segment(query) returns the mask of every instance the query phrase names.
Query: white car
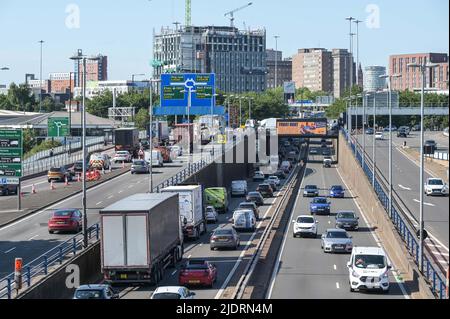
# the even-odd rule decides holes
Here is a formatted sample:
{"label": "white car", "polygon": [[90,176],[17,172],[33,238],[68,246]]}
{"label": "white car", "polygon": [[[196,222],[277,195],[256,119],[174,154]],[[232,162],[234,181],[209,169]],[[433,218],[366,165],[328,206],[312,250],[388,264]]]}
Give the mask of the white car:
{"label": "white car", "polygon": [[255,172],[255,173],[253,177],[253,181],[264,181],[265,177],[264,173],[262,171],[259,171]]}
{"label": "white car", "polygon": [[293,220],[293,237],[295,238],[299,236],[301,237],[304,236],[308,236],[316,238],[317,236],[317,227],[318,221],[313,217],[309,215],[301,215],[303,216],[298,216],[296,220]]}
{"label": "white car", "polygon": [[268,180],[270,181],[274,181],[277,187],[281,185],[281,183],[280,179],[276,176],[269,176]]}
{"label": "white car", "polygon": [[234,211],[232,220],[233,224],[233,227],[237,230],[248,230],[255,231],[256,229],[256,218],[253,211],[248,209],[242,209]]}
{"label": "white car", "polygon": [[378,140],[384,140],[384,136],[383,132],[376,132],[375,135],[375,139]]}
{"label": "white car", "polygon": [[184,287],[180,287],[175,286],[171,287],[160,287],[156,289],[153,293],[151,297],[151,299],[194,299],[194,298],[196,294],[188,289]]}
{"label": "white car", "polygon": [[118,151],[113,158],[113,162],[115,163],[120,162],[131,162],[132,158],[130,153],[127,151]]}
{"label": "white car", "polygon": [[231,190],[231,196],[246,196],[248,192],[248,188],[247,183],[245,180],[240,180],[238,181],[232,181]]}
{"label": "white car", "polygon": [[429,178],[426,182],[424,186],[424,191],[427,196],[444,196],[448,195],[449,191],[448,185],[444,183],[443,179],[437,178]]}
{"label": "white car", "polygon": [[207,207],[206,208],[206,221],[209,223],[217,223],[218,221],[218,214],[214,207],[213,206],[209,206]]}
{"label": "white car", "polygon": [[389,272],[392,267],[384,250],[378,247],[354,247],[352,251],[351,258],[347,265],[349,275],[350,291],[353,292],[356,290],[380,290],[387,293],[390,287]]}

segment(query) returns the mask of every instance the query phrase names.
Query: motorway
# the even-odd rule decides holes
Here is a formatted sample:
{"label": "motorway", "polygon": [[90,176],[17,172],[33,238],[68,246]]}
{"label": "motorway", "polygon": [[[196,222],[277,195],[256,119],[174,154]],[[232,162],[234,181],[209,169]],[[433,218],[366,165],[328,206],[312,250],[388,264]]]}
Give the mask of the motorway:
{"label": "motorway", "polygon": [[[412,215],[417,221],[419,220],[420,198],[420,171],[419,166],[397,148],[393,147],[393,182],[394,190],[402,200]],[[439,262],[446,268],[449,263],[449,197],[431,197],[424,196],[424,215],[425,229],[432,235],[433,243],[427,240],[428,244],[433,251],[441,250]],[[380,141],[376,141],[376,164],[386,179],[388,179],[389,169],[389,153],[388,148],[389,144],[386,134],[385,140]],[[372,160],[373,136],[366,136],[366,152]],[[409,144],[414,143],[417,137],[407,138]],[[424,179],[432,177],[429,172],[425,171]],[[362,136],[359,136],[359,143],[362,144]],[[393,139],[394,143],[398,142]]]}
{"label": "motorway", "polygon": [[[47,223],[51,213],[54,209],[73,208],[81,208],[82,204],[82,195],[78,194],[73,196],[54,205],[45,210],[42,210],[0,229],[0,279],[14,271],[14,260],[17,256],[23,258],[24,264],[33,260],[63,242],[74,236],[73,234],[48,234]],[[121,199],[136,193],[143,193],[148,192],[149,186],[149,175],[137,175],[125,174],[102,184],[87,191],[88,220],[90,226],[99,221],[99,210]],[[167,164],[162,168],[154,168],[154,186],[170,178],[187,166],[187,157],[181,157],[172,164]],[[193,155],[193,163],[201,159],[200,154]]]}
{"label": "motorway", "polygon": [[[316,185],[321,189],[320,194],[326,196],[331,185],[343,185],[346,190],[346,199],[331,199],[332,216],[315,216],[318,221],[318,235],[316,239],[305,239],[293,238],[292,232],[293,223],[289,224],[273,275],[270,289],[268,295],[269,299],[377,299],[381,298],[398,299],[409,298],[402,284],[397,283],[392,271],[390,275],[391,286],[389,294],[350,292],[348,272],[346,265],[349,260],[349,254],[326,254],[322,252],[320,236],[327,229],[334,228],[334,214],[340,210],[352,210],[360,216],[360,231],[351,233],[354,246],[377,246],[377,241],[371,228],[366,224],[365,219],[358,205],[337,171],[336,167],[325,169],[318,163],[308,163],[300,191],[297,195],[296,202],[290,220],[294,220],[300,215],[309,215],[309,208],[310,198],[303,198],[303,186],[308,185]],[[321,156],[309,156],[313,160],[321,161]]]}
{"label": "motorway", "polygon": [[[210,251],[209,239],[213,231],[218,228],[228,227],[232,227],[231,220],[233,211],[240,203],[245,201],[245,197],[236,197],[234,198],[229,198],[229,213],[221,215],[219,215],[219,223],[212,225],[211,223],[208,228],[208,233],[203,235],[199,241],[188,243],[186,247],[183,261],[179,263],[176,269],[168,269],[163,279],[157,286],[178,286],[178,275],[180,267],[189,259],[204,258],[216,265],[218,270],[218,276],[217,281],[212,289],[193,287],[191,290],[196,293],[196,299],[219,299],[228,285],[230,280],[234,274],[237,267],[252,241],[258,230],[254,233],[248,232],[240,232],[241,247],[236,251],[232,250],[226,250]],[[153,292],[155,287],[130,287],[123,290],[120,294],[122,299],[149,299]],[[272,211],[276,200],[280,195],[281,186],[272,198],[265,199],[265,205],[260,207],[260,214],[265,218],[273,213]],[[248,180],[248,191],[254,191],[257,187],[259,183]]]}

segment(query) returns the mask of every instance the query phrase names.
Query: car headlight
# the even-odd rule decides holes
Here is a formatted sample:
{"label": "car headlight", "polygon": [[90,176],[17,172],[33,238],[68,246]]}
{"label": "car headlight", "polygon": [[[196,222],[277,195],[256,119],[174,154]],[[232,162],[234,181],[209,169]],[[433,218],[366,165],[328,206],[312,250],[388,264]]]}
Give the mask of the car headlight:
{"label": "car headlight", "polygon": [[360,278],[361,277],[356,271],[352,271],[352,276],[356,278]]}
{"label": "car headlight", "polygon": [[379,280],[388,279],[389,275],[387,270],[386,272],[382,274],[379,278],[381,279]]}

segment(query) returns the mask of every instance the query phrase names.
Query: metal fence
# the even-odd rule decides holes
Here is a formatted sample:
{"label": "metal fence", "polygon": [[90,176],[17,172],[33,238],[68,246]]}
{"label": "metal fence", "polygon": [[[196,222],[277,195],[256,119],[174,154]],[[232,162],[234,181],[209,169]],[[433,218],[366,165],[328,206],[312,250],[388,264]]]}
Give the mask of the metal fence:
{"label": "metal fence", "polygon": [[[416,234],[416,228],[413,222],[408,217],[405,211],[407,210],[406,205],[403,204],[400,198],[397,195],[392,202],[390,218],[404,242],[410,255],[414,258],[415,263],[419,266],[419,240]],[[358,162],[363,169],[365,174],[374,188],[376,194],[387,214],[390,215],[389,204],[389,184],[378,169],[375,172],[375,185],[373,185],[373,164],[367,152],[364,158],[364,164],[360,145],[351,138],[347,131],[344,130],[343,133],[351,147],[354,155],[356,151],[356,157]],[[438,267],[433,262],[431,257],[424,252],[422,261],[423,269],[420,269],[421,273],[429,284],[433,293],[438,299],[446,299],[446,282],[442,273]]]}
{"label": "metal fence", "polygon": [[439,160],[449,161],[449,156],[448,152],[436,152],[433,154],[425,154],[426,157],[428,157]]}
{"label": "metal fence", "polygon": [[[39,257],[23,266],[24,273],[23,280],[26,288],[32,286],[34,278],[48,275],[51,270],[60,265],[66,260],[74,256],[83,249],[83,234],[80,233],[66,241]],[[159,184],[152,190],[159,193],[164,188],[177,185],[181,183],[191,176],[212,163],[214,159],[211,155],[204,155],[202,160],[198,162],[190,164],[184,169],[175,175]],[[4,298],[11,299],[14,295],[14,273],[13,273],[1,279],[0,280],[0,299]],[[91,244],[99,240],[100,225],[97,223],[88,229],[88,235]]]}

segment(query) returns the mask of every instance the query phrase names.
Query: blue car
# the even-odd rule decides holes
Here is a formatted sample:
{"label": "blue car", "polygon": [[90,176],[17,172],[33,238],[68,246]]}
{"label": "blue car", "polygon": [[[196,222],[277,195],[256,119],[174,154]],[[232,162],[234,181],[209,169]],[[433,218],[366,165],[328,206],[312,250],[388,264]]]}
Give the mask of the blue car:
{"label": "blue car", "polygon": [[330,202],[328,202],[327,198],[323,197],[316,197],[310,204],[310,211],[312,215],[317,214],[325,214],[329,215],[330,213],[330,209],[331,205]]}
{"label": "blue car", "polygon": [[336,186],[332,186],[330,190],[330,195],[328,195],[332,198],[344,198],[345,196],[345,192],[343,187],[339,185],[334,185]]}

